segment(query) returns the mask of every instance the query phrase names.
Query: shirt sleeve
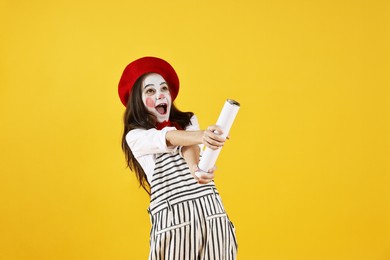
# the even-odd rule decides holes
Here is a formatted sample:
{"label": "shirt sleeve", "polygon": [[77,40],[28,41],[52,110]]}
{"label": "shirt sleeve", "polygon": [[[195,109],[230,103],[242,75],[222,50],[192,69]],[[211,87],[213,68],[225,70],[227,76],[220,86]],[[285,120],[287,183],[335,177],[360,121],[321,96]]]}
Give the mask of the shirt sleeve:
{"label": "shirt sleeve", "polygon": [[196,116],[194,115],[193,115],[190,120],[190,124],[187,126],[185,130],[189,131],[200,130],[199,124]]}
{"label": "shirt sleeve", "polygon": [[166,133],[169,131],[176,130],[176,127],[166,127],[161,130],[153,129],[144,130],[146,129],[134,129],[127,133],[126,137],[126,141],[130,148],[133,154],[136,158],[144,155],[160,153],[173,152],[177,149],[177,146],[167,146],[166,141]]}

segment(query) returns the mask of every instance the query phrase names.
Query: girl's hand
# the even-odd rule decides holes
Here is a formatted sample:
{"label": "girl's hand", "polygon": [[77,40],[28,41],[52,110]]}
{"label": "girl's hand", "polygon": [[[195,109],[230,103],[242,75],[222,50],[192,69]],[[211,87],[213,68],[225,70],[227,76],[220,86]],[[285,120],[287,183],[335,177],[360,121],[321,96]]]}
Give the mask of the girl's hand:
{"label": "girl's hand", "polygon": [[207,172],[201,171],[198,167],[197,165],[194,165],[191,170],[192,175],[199,184],[206,184],[214,180],[214,171],[216,170],[216,166],[215,166]]}
{"label": "girl's hand", "polygon": [[203,135],[202,142],[205,146],[215,150],[223,146],[226,139],[220,136],[221,134],[222,136],[223,132],[221,128],[215,125],[211,125],[213,126],[209,126],[204,132]]}

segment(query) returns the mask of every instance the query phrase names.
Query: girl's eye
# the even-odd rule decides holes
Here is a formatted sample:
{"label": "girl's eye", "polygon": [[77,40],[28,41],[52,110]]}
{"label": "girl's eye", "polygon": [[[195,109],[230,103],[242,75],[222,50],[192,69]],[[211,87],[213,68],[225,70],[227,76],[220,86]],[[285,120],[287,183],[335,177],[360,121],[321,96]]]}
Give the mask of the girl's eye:
{"label": "girl's eye", "polygon": [[146,94],[153,94],[154,93],[154,89],[147,89],[146,92]]}
{"label": "girl's eye", "polygon": [[168,91],[168,87],[166,86],[164,86],[160,89],[163,91]]}

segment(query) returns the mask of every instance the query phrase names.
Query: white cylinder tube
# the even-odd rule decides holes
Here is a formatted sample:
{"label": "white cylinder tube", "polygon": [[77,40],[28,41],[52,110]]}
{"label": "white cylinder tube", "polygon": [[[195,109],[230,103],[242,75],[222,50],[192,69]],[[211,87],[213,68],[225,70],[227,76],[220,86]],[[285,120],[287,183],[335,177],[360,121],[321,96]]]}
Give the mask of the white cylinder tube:
{"label": "white cylinder tube", "polygon": [[[222,129],[223,133],[221,137],[225,138],[228,134],[240,107],[240,104],[236,101],[229,99],[225,102],[216,124],[218,126]],[[201,171],[206,172],[210,169],[214,167],[217,159],[222,148],[221,147],[215,150],[207,147],[206,148],[200,160],[198,167]]]}

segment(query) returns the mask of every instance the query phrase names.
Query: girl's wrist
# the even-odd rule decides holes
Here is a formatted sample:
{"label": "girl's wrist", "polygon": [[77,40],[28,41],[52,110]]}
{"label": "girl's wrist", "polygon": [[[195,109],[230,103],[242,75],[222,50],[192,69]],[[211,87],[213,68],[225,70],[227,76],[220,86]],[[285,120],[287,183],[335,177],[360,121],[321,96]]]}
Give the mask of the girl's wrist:
{"label": "girl's wrist", "polygon": [[199,136],[198,140],[199,144],[203,144],[203,138],[205,130],[199,130]]}

